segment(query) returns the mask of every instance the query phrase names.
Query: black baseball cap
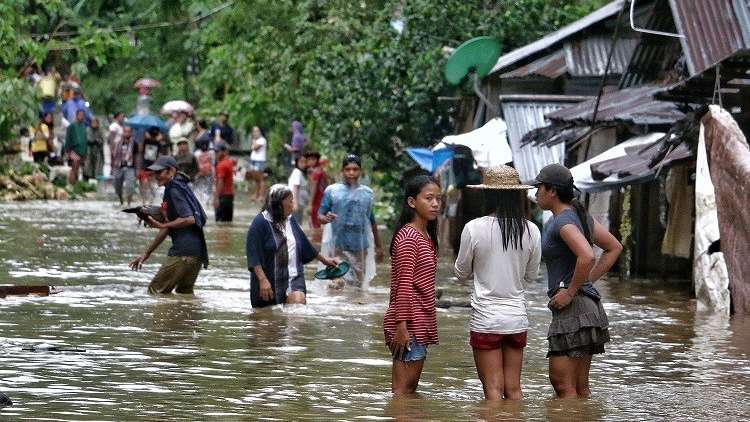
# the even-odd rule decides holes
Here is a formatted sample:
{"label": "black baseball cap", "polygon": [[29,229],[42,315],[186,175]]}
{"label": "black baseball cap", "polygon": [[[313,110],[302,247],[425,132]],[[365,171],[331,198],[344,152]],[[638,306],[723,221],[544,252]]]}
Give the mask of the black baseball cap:
{"label": "black baseball cap", "polygon": [[147,170],[152,171],[160,171],[167,168],[177,168],[177,163],[174,157],[165,155],[158,157],[156,161],[151,165],[147,167]]}
{"label": "black baseball cap", "polygon": [[534,183],[535,186],[545,184],[563,187],[571,187],[577,190],[577,189],[574,185],[574,179],[569,169],[562,165],[558,164],[550,164],[541,169],[539,173],[536,177]]}

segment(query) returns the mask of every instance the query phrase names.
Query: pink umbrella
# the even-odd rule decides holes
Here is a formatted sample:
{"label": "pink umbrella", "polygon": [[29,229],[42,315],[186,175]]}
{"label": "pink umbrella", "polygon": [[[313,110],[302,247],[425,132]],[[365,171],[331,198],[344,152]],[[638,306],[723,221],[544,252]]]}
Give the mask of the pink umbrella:
{"label": "pink umbrella", "polygon": [[134,85],[135,88],[156,88],[161,86],[161,83],[157,80],[149,78],[143,78],[138,80],[137,80]]}
{"label": "pink umbrella", "polygon": [[191,104],[185,101],[181,100],[174,100],[168,102],[164,104],[160,110],[161,114],[170,114],[174,112],[184,111],[189,114],[192,114],[194,110]]}

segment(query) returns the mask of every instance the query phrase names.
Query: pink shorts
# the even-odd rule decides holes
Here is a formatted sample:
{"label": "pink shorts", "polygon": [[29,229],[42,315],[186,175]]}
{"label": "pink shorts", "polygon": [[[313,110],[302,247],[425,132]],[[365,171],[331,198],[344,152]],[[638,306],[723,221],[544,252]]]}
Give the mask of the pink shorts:
{"label": "pink shorts", "polygon": [[521,349],[525,347],[527,343],[527,332],[525,331],[520,333],[504,334],[482,333],[471,331],[470,334],[470,344],[473,349],[482,350],[492,350],[501,348],[505,344],[513,348]]}

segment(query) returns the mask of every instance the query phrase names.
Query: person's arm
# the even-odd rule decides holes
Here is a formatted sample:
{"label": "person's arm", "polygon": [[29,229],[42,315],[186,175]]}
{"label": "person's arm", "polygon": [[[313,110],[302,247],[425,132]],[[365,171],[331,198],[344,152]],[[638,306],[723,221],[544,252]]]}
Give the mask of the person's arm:
{"label": "person's arm", "polygon": [[318,217],[322,225],[323,224],[327,224],[335,220],[337,216],[332,211],[332,202],[330,190],[330,186],[324,191],[323,197],[321,201],[321,205],[318,211]]}
{"label": "person's arm", "polygon": [[142,139],[138,144],[138,158],[135,163],[137,170],[141,170],[143,166],[144,162],[145,146],[145,139]]}
{"label": "person's arm", "polygon": [[373,233],[373,238],[375,246],[377,260],[381,262],[384,257],[384,252],[380,238],[379,231],[376,220],[375,219],[373,210],[371,208],[369,218],[371,224],[371,228]]}
{"label": "person's arm", "polygon": [[594,220],[593,238],[593,242],[604,251],[603,253],[592,269],[589,275],[589,281],[594,282],[598,280],[611,269],[614,264],[616,263],[623,248],[622,244],[604,227]]}
{"label": "person's arm", "polygon": [[316,212],[314,206],[314,199],[313,201],[314,195],[318,188],[319,178],[318,178],[314,175],[310,179],[309,185],[308,186],[311,200],[309,201],[310,205],[310,213],[311,217]]}
{"label": "person's arm", "polygon": [[162,230],[167,229],[177,229],[191,226],[196,224],[195,217],[191,215],[187,217],[180,217],[173,220],[165,223],[161,223],[157,221],[150,216],[148,216],[148,222],[152,227],[157,228]]}
{"label": "person's arm", "polygon": [[[541,259],[541,242],[540,235],[536,229],[530,237],[531,242],[530,247],[531,248],[529,261],[527,262],[526,269],[524,276],[524,283],[530,283],[538,279]],[[529,222],[529,229],[530,231],[532,226]]]}
{"label": "person's arm", "polygon": [[566,288],[560,288],[551,301],[552,306],[561,309],[568,305],[576,294],[578,290],[587,280],[595,263],[595,256],[591,246],[579,228],[573,224],[566,224],[560,230],[560,236],[576,257],[576,263],[575,268],[570,285]]}
{"label": "person's arm", "polygon": [[273,300],[273,290],[271,284],[260,264],[253,267],[253,271],[258,279],[259,282],[260,298],[266,301],[270,301]]}
{"label": "person's arm", "polygon": [[262,267],[263,245],[263,234],[260,229],[261,225],[257,217],[251,224],[246,237],[246,252],[248,269],[254,273],[258,281],[261,300],[262,299],[270,302],[273,298],[273,290],[266,274]]}
{"label": "person's arm", "polygon": [[473,270],[473,265],[474,249],[471,235],[471,231],[468,224],[463,227],[460,242],[460,246],[457,258],[454,267],[454,274],[461,280],[465,280],[471,277]]}
{"label": "person's arm", "polygon": [[[143,255],[136,257],[129,265],[131,269],[137,271],[141,269],[143,264],[150,256],[160,245],[164,241],[168,234],[168,228],[161,228],[148,247],[146,251]],[[151,217],[148,218],[152,219]]]}

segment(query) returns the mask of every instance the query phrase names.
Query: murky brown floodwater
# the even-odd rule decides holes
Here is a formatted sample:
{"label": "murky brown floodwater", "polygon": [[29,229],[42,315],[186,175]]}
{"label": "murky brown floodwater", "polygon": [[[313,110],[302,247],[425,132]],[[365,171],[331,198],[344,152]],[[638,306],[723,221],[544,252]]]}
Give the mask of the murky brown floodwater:
{"label": "murky brown floodwater", "polygon": [[[594,359],[591,400],[555,401],[548,382],[545,335],[549,314],[542,280],[527,288],[531,326],[522,379],[525,400],[484,405],[467,340],[468,308],[454,308],[439,311],[441,345],[430,349],[417,400],[390,401],[390,359],[382,340],[381,322],[388,300],[388,270],[384,266],[370,291],[329,292],[322,282],[309,282],[309,306],[251,313],[249,299],[249,276],[245,268],[244,240],[253,212],[241,204],[234,226],[210,226],[207,236],[213,265],[199,276],[195,297],[149,297],[145,287],[166,252],[167,241],[141,273],[130,272],[126,263],[145,248],[155,232],[136,226],[134,218],[118,212],[110,203],[92,202],[0,203],[0,284],[49,284],[65,288],[63,293],[49,297],[19,297],[0,299],[0,390],[12,398],[16,405],[0,410],[0,420],[259,420],[386,420],[394,418],[421,420],[745,420],[750,416],[750,321],[695,315],[690,304],[689,284],[654,281],[612,282],[600,285],[611,323],[612,342],[606,355]],[[468,300],[468,287],[452,279],[450,258],[444,258],[438,283],[449,299]]]}

